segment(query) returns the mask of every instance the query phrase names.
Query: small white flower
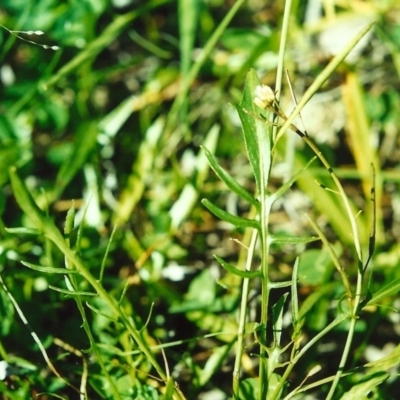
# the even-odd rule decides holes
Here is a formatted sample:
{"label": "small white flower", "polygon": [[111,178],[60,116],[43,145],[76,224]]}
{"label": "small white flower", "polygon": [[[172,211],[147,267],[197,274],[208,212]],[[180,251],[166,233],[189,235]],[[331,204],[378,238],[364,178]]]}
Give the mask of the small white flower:
{"label": "small white flower", "polygon": [[257,106],[263,109],[268,108],[266,107],[272,106],[271,105],[275,99],[275,95],[273,91],[270,86],[264,85],[258,85],[255,89],[255,93],[254,102]]}

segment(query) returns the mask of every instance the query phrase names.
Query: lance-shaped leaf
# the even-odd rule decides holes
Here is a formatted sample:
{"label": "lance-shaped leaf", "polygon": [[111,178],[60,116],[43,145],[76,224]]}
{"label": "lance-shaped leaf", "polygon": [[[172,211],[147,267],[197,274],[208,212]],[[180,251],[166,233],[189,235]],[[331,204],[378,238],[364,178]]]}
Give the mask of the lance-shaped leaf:
{"label": "lance-shaped leaf", "polygon": [[268,242],[271,244],[273,243],[290,244],[302,244],[309,243],[315,241],[320,240],[320,238],[316,236],[294,236],[280,235],[270,234],[268,238]]}
{"label": "lance-shaped leaf", "polygon": [[232,224],[233,225],[240,228],[251,228],[259,230],[260,226],[256,220],[252,220],[245,218],[233,215],[227,212],[216,206],[207,199],[204,199],[200,202],[211,212],[220,219]]}
{"label": "lance-shaped leaf", "polygon": [[226,262],[220,257],[216,255],[214,255],[214,256],[219,263],[223,268],[229,272],[239,276],[243,278],[247,278],[249,279],[259,277],[261,276],[261,272],[260,270],[254,271],[241,270],[233,266]]}
{"label": "lance-shaped leaf", "polygon": [[53,274],[74,274],[79,273],[78,271],[64,268],[46,267],[38,265],[23,261],[21,261],[22,264],[27,267],[34,270],[41,272]]}
{"label": "lance-shaped leaf", "polygon": [[247,76],[242,100],[240,104],[235,106],[241,120],[246,148],[248,156],[257,184],[259,192],[262,193],[267,189],[272,161],[271,142],[271,126],[255,116],[260,112],[254,102],[255,90],[260,83],[255,70],[250,70]]}
{"label": "lance-shaped leaf", "polygon": [[377,292],[373,294],[371,299],[369,300],[365,306],[369,306],[378,304],[384,299],[390,296],[397,295],[399,295],[398,294],[400,290],[400,279],[397,279],[385,286]]}
{"label": "lance-shaped leaf", "polygon": [[231,191],[235,193],[240,197],[250,203],[258,209],[260,208],[260,203],[242,186],[234,179],[220,166],[212,153],[205,147],[201,146],[204,151],[209,163],[211,167],[219,178],[224,182]]}
{"label": "lance-shaped leaf", "polygon": [[49,285],[49,288],[53,290],[61,293],[71,297],[82,296],[87,296],[92,297],[97,296],[97,293],[84,291],[71,291],[67,289],[64,289]]}

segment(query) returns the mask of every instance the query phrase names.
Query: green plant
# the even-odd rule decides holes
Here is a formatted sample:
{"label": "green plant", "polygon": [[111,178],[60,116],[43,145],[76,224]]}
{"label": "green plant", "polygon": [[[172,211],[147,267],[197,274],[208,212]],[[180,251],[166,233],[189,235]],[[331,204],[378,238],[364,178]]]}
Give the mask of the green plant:
{"label": "green plant", "polygon": [[[257,200],[222,169],[209,151],[205,150],[210,163],[219,178],[233,191],[244,200],[249,202],[255,210],[254,219],[247,219],[230,214],[206,200],[202,203],[216,216],[240,228],[253,230],[252,239],[248,248],[248,257],[243,269],[232,266],[216,255],[219,264],[229,272],[243,278],[243,285],[235,369],[233,376],[233,388],[234,398],[290,399],[303,392],[321,385],[331,385],[326,397],[331,400],[336,392],[342,376],[357,373],[345,371],[354,337],[356,324],[363,307],[371,303],[371,298],[380,297],[379,293],[372,296],[366,277],[367,270],[374,252],[376,236],[375,227],[375,186],[371,186],[371,200],[373,217],[367,256],[362,255],[362,243],[353,206],[331,166],[306,133],[293,126],[292,122],[312,96],[322,85],[363,36],[371,28],[372,23],[360,31],[342,52],[335,57],[314,81],[288,118],[284,114],[271,88],[261,85],[254,70],[248,74],[242,101],[236,108],[240,116],[248,156],[257,185]],[[273,193],[269,190],[274,151],[280,138],[289,129],[298,134],[320,160],[329,173],[336,187],[332,195],[340,198],[351,229],[354,251],[354,261],[357,266],[357,280],[352,288],[346,269],[322,232],[314,222],[310,221],[320,238],[330,251],[331,258],[341,277],[343,297],[335,318],[307,343],[303,343],[302,327],[310,309],[309,303],[300,306],[297,289],[299,261],[294,263],[291,281],[272,281],[269,260],[270,249],[273,244],[293,244],[306,243],[316,239],[311,237],[295,237],[273,234],[270,229],[269,218],[273,204],[289,189],[303,171],[299,172]],[[289,389],[288,380],[300,359],[327,334],[347,321],[347,338],[336,374],[309,385],[305,384],[307,379],[322,368],[318,365],[309,371],[299,386]],[[246,336],[253,334],[260,348],[258,386],[253,378],[241,381],[240,374]],[[245,330],[250,279],[261,279],[261,321],[255,325],[253,333]],[[377,373],[367,369],[365,381],[343,396],[365,396],[388,377],[388,370],[393,364],[381,364],[382,369]],[[283,318],[284,306],[291,294],[291,316],[292,330],[291,339],[287,344],[282,344]],[[269,303],[272,290],[290,288],[270,309]],[[254,269],[253,260],[257,242],[260,248],[260,266]],[[275,117],[282,119],[283,123],[278,132],[273,129]],[[392,293],[398,289],[397,284],[391,284],[386,288]],[[260,117],[260,108],[268,113]],[[320,184],[322,188],[328,190],[327,186]],[[363,292],[368,294],[363,300]],[[306,169],[314,159],[305,166]]]}
{"label": "green plant", "polygon": [[[361,10],[360,2],[325,3],[323,21],[312,27],[305,20],[306,2],[286,3],[274,2],[270,9],[262,2],[180,1],[156,0],[123,9],[110,0],[60,3],[42,0],[26,4],[5,0],[0,15],[2,102],[0,106],[0,220],[1,314],[0,349],[2,373],[0,391],[7,398],[170,399],[215,398],[260,399],[319,398],[393,398],[399,351],[388,332],[395,332],[399,276],[396,218],[389,217],[382,205],[395,211],[397,175],[394,127],[398,122],[398,36],[393,5],[362,2],[376,20],[373,46],[354,65],[341,62],[370,27],[370,16],[363,30],[335,58],[324,58],[311,48],[330,20]],[[328,92],[340,88],[347,111],[347,124],[335,132],[337,143],[321,142],[322,132],[306,133],[317,125],[317,112],[306,117],[307,107],[322,92]],[[292,112],[287,111],[289,91],[303,94]],[[370,126],[379,129],[380,153],[370,139]],[[284,67],[293,75],[294,89],[285,90]],[[307,126],[298,130],[300,110]],[[369,355],[373,347],[380,351],[380,360]],[[380,63],[380,47],[389,49]],[[236,134],[242,127],[245,146]],[[299,210],[305,210],[310,217],[301,219]],[[382,76],[391,76],[390,89]]]}

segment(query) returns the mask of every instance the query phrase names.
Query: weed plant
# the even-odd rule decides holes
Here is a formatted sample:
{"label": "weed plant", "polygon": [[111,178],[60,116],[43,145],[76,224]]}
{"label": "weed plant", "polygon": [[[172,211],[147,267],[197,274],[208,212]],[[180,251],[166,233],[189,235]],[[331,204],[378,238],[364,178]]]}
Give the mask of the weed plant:
{"label": "weed plant", "polygon": [[[24,7],[5,0],[0,16],[3,99],[0,109],[0,288],[0,391],[5,399],[46,398],[115,399],[395,399],[400,351],[397,344],[399,285],[397,187],[399,181],[397,139],[400,70],[398,64],[399,34],[394,22],[400,15],[394,4],[373,2],[323,3],[323,17],[311,23],[312,2],[271,2],[217,2],[153,0],[137,5],[87,1],[60,6],[39,0]],[[318,116],[314,98],[341,86],[341,101],[330,102],[332,108],[344,103],[347,118],[332,142],[320,140],[329,123],[315,127]],[[346,35],[340,50],[330,48],[329,28]],[[309,50],[314,28],[327,57]],[[382,61],[376,76],[371,73],[376,57]],[[308,52],[315,57],[307,62],[298,56]],[[341,20],[338,28],[322,25]],[[390,69],[390,83],[381,76]],[[256,17],[258,29],[248,16]]]}

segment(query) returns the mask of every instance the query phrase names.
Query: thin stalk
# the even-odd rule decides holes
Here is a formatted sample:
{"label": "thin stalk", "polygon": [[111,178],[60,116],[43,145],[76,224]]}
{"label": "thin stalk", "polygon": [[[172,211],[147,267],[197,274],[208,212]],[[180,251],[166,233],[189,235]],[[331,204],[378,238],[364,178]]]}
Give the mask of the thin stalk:
{"label": "thin stalk", "polygon": [[284,63],[289,25],[291,6],[292,0],[285,0],[285,6],[282,25],[280,40],[278,60],[276,80],[275,87],[276,97],[279,103],[280,97],[282,84],[282,80],[284,68]]}
{"label": "thin stalk", "polygon": [[269,294],[270,287],[269,283],[269,249],[270,245],[268,239],[268,227],[271,202],[268,201],[266,188],[262,188],[261,199],[260,201],[261,205],[260,220],[261,218],[261,232],[260,236],[261,240],[261,269],[262,273],[261,282],[262,287],[261,300],[261,325],[262,329],[260,339],[261,337],[260,350],[260,366],[259,370],[260,388],[260,392],[262,400],[267,397],[268,383],[267,377],[269,373],[267,370],[267,364],[265,360],[267,356],[266,347],[267,343],[267,339],[266,335],[267,331]]}
{"label": "thin stalk", "polygon": [[[265,107],[270,110],[285,121],[284,126],[293,130],[298,134],[311,149],[320,160],[329,173],[337,188],[344,205],[351,227],[353,241],[357,255],[358,269],[356,290],[352,304],[352,311],[350,325],[344,349],[338,369],[327,398],[329,400],[331,399],[342,375],[344,367],[346,363],[354,336],[356,320],[356,315],[361,299],[361,292],[363,277],[363,261],[360,239],[355,217],[353,214],[350,203],[341,183],[337,177],[333,169],[322,153],[313,142],[306,132],[303,132],[292,124],[280,108],[279,103],[275,100]],[[262,379],[261,373],[259,378]]]}
{"label": "thin stalk", "polygon": [[[341,323],[348,318],[348,315],[344,314],[339,316],[320,332],[308,342],[296,356],[291,360],[290,360],[289,364],[281,378],[279,383],[272,394],[271,399],[275,400],[285,384],[286,384],[293,369],[296,364],[305,353],[315,344],[330,331]],[[290,394],[284,398],[287,399],[289,398]]]}
{"label": "thin stalk", "polygon": [[339,180],[330,165],[321,152],[307,135],[298,130],[296,131],[319,158],[330,174],[338,190],[344,204],[351,226],[353,241],[357,255],[358,269],[356,290],[353,302],[353,309],[352,311],[350,325],[345,345],[337,372],[327,397],[327,400],[331,399],[336,389],[342,374],[349,355],[350,349],[354,336],[356,321],[356,315],[361,299],[361,290],[363,278],[362,267],[362,253],[358,230],[355,218],[352,211],[348,198]]}
{"label": "thin stalk", "polygon": [[277,135],[277,139],[283,135],[293,122],[300,113],[303,108],[317,91],[323,84],[332,74],[334,71],[361,39],[372,27],[375,23],[375,20],[369,24],[366,24],[359,32],[343,49],[340,53],[335,56],[318,76],[311,85],[306,91],[292,112],[285,121],[279,130]]}
{"label": "thin stalk", "polygon": [[[250,279],[244,278],[243,283],[241,301],[239,323],[236,355],[235,360],[233,374],[233,394],[234,398],[238,398],[239,394],[240,374],[243,351],[244,351],[245,328],[247,313],[248,302],[249,288]],[[251,271],[252,262],[254,255],[255,247],[257,242],[258,234],[257,230],[253,230],[251,239],[247,254],[246,264],[245,271]]]}
{"label": "thin stalk", "polygon": [[[173,103],[167,119],[164,130],[165,133],[164,138],[165,143],[169,142],[173,143],[169,139],[172,132],[175,128],[175,126],[179,119],[181,107],[185,100],[192,85],[199,73],[201,68],[214,49],[219,39],[225,31],[227,27],[240,8],[245,2],[245,0],[238,0],[230,9],[221,22],[214,31],[202,50],[199,57],[192,65],[186,76],[184,78],[178,94]],[[171,150],[170,145],[167,150]]]}
{"label": "thin stalk", "polygon": [[[286,50],[287,39],[289,30],[289,24],[292,0],[286,0],[285,5],[282,24],[280,40],[278,60],[275,87],[275,93],[278,104],[280,100],[283,77],[284,65]],[[289,167],[287,171],[286,179],[288,179],[292,164],[292,160],[294,152],[294,138],[289,137],[287,140],[286,147],[285,162]],[[277,136],[278,130],[278,125],[274,125],[272,129],[272,136],[275,144]],[[272,121],[276,123],[276,114]]]}
{"label": "thin stalk", "polygon": [[345,365],[347,361],[350,351],[351,346],[354,336],[357,319],[357,312],[361,298],[361,292],[363,277],[363,273],[358,268],[356,292],[354,300],[350,323],[345,345],[340,362],[337,372],[333,381],[329,392],[326,399],[331,400],[344,371]]}
{"label": "thin stalk", "polygon": [[[64,238],[52,220],[43,214],[43,213],[36,204],[25,186],[16,173],[16,167],[10,168],[10,178],[14,194],[20,207],[29,216],[36,227],[42,231],[45,236],[53,242],[80,274],[94,289],[100,297],[104,300],[126,328],[147,360],[155,369],[164,382],[168,381],[167,375],[157,361],[149,346],[141,334],[141,331],[136,329],[130,320],[122,311],[118,303],[89,271],[81,260],[68,246]],[[176,389],[175,398],[180,398]]]}

